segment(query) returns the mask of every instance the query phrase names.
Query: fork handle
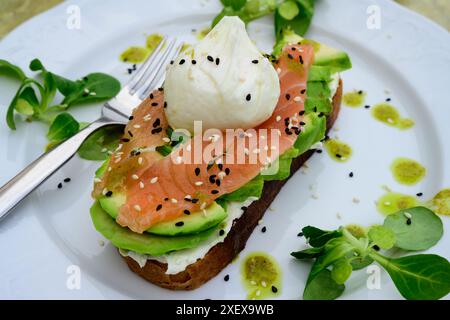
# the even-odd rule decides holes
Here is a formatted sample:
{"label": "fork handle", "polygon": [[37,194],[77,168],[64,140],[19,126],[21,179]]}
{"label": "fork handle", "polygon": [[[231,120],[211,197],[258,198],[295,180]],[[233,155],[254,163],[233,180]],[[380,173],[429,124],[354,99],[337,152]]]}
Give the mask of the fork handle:
{"label": "fork handle", "polygon": [[119,123],[104,118],[100,118],[79,132],[75,135],[59,145],[49,152],[44,154],[29,165],[17,175],[0,188],[0,220],[4,218],[15,206],[36,188],[73,157],[85,139],[97,130],[105,126]]}

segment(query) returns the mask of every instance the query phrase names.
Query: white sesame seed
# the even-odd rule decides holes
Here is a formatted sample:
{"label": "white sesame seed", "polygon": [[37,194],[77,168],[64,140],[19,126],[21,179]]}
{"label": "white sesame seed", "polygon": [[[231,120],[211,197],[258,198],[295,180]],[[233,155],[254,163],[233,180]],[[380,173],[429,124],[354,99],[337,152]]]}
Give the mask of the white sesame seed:
{"label": "white sesame seed", "polygon": [[139,184],[140,189],[144,189],[145,187],[144,181],[143,183],[142,180]]}
{"label": "white sesame seed", "polygon": [[223,179],[226,175],[226,173],[222,171],[223,172],[219,172],[218,175],[219,179]]}
{"label": "white sesame seed", "polygon": [[280,74],[281,74],[282,71],[281,68],[277,68],[277,73]]}
{"label": "white sesame seed", "polygon": [[171,142],[170,138],[166,137],[165,137],[161,139],[163,140],[163,141],[167,143]]}
{"label": "white sesame seed", "polygon": [[136,130],[137,129],[141,128],[141,126],[137,124],[133,126]]}
{"label": "white sesame seed", "polygon": [[174,198],[173,199],[172,197],[171,202],[175,204],[178,203],[178,200]]}
{"label": "white sesame seed", "polygon": [[259,290],[257,290],[255,294],[257,295],[255,296],[260,296],[261,295],[261,291]]}
{"label": "white sesame seed", "polygon": [[295,102],[299,102],[303,100],[302,99],[300,96],[296,96],[294,99]]}
{"label": "white sesame seed", "polygon": [[140,157],[138,159],[138,164],[141,165],[143,164],[143,159],[144,158]]}
{"label": "white sesame seed", "polygon": [[391,202],[384,202],[385,207],[386,206],[390,206],[391,204]]}
{"label": "white sesame seed", "polygon": [[141,211],[141,207],[138,205],[134,205],[134,207],[133,207],[136,211],[140,212]]}
{"label": "white sesame seed", "polygon": [[146,123],[147,122],[150,121],[152,117],[150,116],[152,115],[148,114],[144,116],[143,119]]}
{"label": "white sesame seed", "polygon": [[98,94],[95,92],[90,92],[91,97],[92,96],[96,96]]}
{"label": "white sesame seed", "polygon": [[94,182],[97,183],[99,183],[103,181],[101,179],[96,177],[95,179],[94,177]]}
{"label": "white sesame seed", "polygon": [[206,204],[207,203],[203,202],[200,207],[201,210],[204,210],[206,208]]}
{"label": "white sesame seed", "polygon": [[103,153],[105,153],[109,150],[107,148],[103,148],[101,151]]}
{"label": "white sesame seed", "polygon": [[105,242],[104,241],[100,239],[99,241],[98,239],[98,244],[102,247],[106,246],[105,245]]}
{"label": "white sesame seed", "polygon": [[105,196],[108,192],[107,188],[104,188],[102,192],[103,195]]}
{"label": "white sesame seed", "polygon": [[119,158],[118,158],[113,162],[117,163],[121,161],[121,160],[120,156]]}
{"label": "white sesame seed", "polygon": [[138,180],[139,178],[139,176],[135,174],[134,174],[131,176],[133,180]]}
{"label": "white sesame seed", "polygon": [[267,287],[267,283],[263,280],[262,282],[261,280],[261,286],[265,288]]}
{"label": "white sesame seed", "polygon": [[151,184],[155,184],[158,180],[158,177],[153,177],[150,181]]}
{"label": "white sesame seed", "polygon": [[190,144],[188,145],[187,145],[186,149],[189,153],[190,152],[192,147],[191,148],[191,144]]}
{"label": "white sesame seed", "polygon": [[412,217],[412,215],[408,212],[404,212],[404,215],[407,219],[411,219]]}
{"label": "white sesame seed", "polygon": [[116,150],[114,151],[118,152],[122,149],[123,145],[124,144],[119,144]]}
{"label": "white sesame seed", "polygon": [[263,223],[263,219],[262,219],[258,221],[258,225],[261,225]]}
{"label": "white sesame seed", "polygon": [[277,123],[278,122],[281,121],[282,117],[278,115],[276,118]]}
{"label": "white sesame seed", "polygon": [[252,280],[250,282],[251,285],[256,285],[257,284],[256,281]]}
{"label": "white sesame seed", "polygon": [[353,203],[357,204],[360,203],[360,199],[359,199],[355,197],[355,198],[352,199]]}
{"label": "white sesame seed", "polygon": [[195,182],[195,185],[198,186],[202,186],[203,184],[203,182],[201,181]]}
{"label": "white sesame seed", "polygon": [[83,92],[88,94],[90,92],[88,88],[86,88],[83,90],[85,91]]}
{"label": "white sesame seed", "polygon": [[112,167],[108,167],[108,172],[112,171]]}

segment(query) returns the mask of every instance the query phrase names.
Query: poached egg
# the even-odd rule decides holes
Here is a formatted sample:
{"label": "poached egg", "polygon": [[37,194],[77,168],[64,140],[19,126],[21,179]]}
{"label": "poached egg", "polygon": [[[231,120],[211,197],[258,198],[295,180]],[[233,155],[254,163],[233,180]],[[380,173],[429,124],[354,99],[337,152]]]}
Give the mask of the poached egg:
{"label": "poached egg", "polygon": [[202,121],[202,129],[246,129],[255,127],[270,118],[277,104],[280,94],[280,87],[278,74],[269,60],[265,58],[249,38],[244,23],[237,17],[224,17],[208,34],[204,39],[195,46],[183,52],[168,69],[165,82],[165,97],[167,104],[166,114],[169,124],[175,129],[186,129],[193,132],[194,121]]}

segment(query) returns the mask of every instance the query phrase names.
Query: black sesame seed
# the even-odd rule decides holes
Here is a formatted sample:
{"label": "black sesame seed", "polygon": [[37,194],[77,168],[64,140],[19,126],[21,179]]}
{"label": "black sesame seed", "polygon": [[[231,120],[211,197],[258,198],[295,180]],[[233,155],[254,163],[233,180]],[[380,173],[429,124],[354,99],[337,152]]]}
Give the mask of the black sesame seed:
{"label": "black sesame seed", "polygon": [[257,60],[253,60],[252,62],[253,64],[257,64],[260,62]]}
{"label": "black sesame seed", "polygon": [[157,89],[159,92],[163,92],[165,90],[163,89],[165,88],[161,87]]}
{"label": "black sesame seed", "polygon": [[209,178],[209,182],[213,184],[216,182],[216,175],[211,175]]}
{"label": "black sesame seed", "polygon": [[299,58],[300,63],[303,65],[304,63],[303,57],[300,55]]}
{"label": "black sesame seed", "polygon": [[219,188],[221,184],[221,180],[219,179],[216,180],[216,184]]}
{"label": "black sesame seed", "polygon": [[349,177],[352,178],[354,177],[354,173],[352,172],[350,172]]}
{"label": "black sesame seed", "polygon": [[130,121],[134,119],[134,116],[130,116],[129,119]]}
{"label": "black sesame seed", "polygon": [[231,173],[231,169],[230,168],[226,168],[225,171],[226,175],[229,175]]}
{"label": "black sesame seed", "polygon": [[318,116],[319,117],[323,117],[325,114],[322,112],[320,112]]}
{"label": "black sesame seed", "polygon": [[212,190],[211,193],[213,194],[217,194],[220,192],[217,190]]}
{"label": "black sesame seed", "polygon": [[190,201],[194,204],[195,204],[199,202],[199,201],[200,200],[195,198]]}
{"label": "black sesame seed", "polygon": [[220,58],[216,58],[215,62],[217,66],[218,65],[220,64]]}
{"label": "black sesame seed", "polygon": [[363,93],[363,91],[361,90],[357,92],[359,93],[357,94],[362,95]]}
{"label": "black sesame seed", "polygon": [[317,152],[316,153],[320,154],[324,152],[323,151],[319,149],[315,151]]}
{"label": "black sesame seed", "polygon": [[301,237],[305,236],[304,235],[303,232],[301,232],[296,236]]}
{"label": "black sesame seed", "polygon": [[199,176],[201,171],[200,168],[195,168],[194,172],[196,176]]}
{"label": "black sesame seed", "polygon": [[251,101],[251,94],[249,94],[251,93],[247,94],[246,99],[247,101]]}
{"label": "black sesame seed", "polygon": [[278,292],[278,288],[274,286],[272,286],[271,289],[273,293],[277,293]]}
{"label": "black sesame seed", "polygon": [[164,201],[167,201],[165,202],[169,201],[169,198],[165,197],[167,198],[164,198]]}
{"label": "black sesame seed", "polygon": [[299,112],[299,115],[302,116],[305,114],[305,110],[303,110]]}
{"label": "black sesame seed", "polygon": [[212,56],[207,56],[207,58],[210,62],[214,62],[214,60]]}
{"label": "black sesame seed", "polygon": [[185,61],[183,58],[182,60],[180,60],[179,64],[182,65],[186,62]]}
{"label": "black sesame seed", "polygon": [[160,126],[161,122],[159,118],[158,118],[154,121],[153,126],[153,128],[156,128]]}
{"label": "black sesame seed", "polygon": [[229,281],[230,277],[231,276],[227,275],[224,277],[224,281],[227,282]]}
{"label": "black sesame seed", "polygon": [[156,211],[160,211],[162,208],[163,207],[162,204],[160,204],[156,207]]}
{"label": "black sesame seed", "polygon": [[133,70],[137,70],[137,65],[135,64],[133,64]]}
{"label": "black sesame seed", "polygon": [[409,217],[406,222],[407,225],[411,225],[412,223],[412,221]]}
{"label": "black sesame seed", "polygon": [[158,127],[160,128],[153,129],[151,132],[152,134],[156,134],[162,132],[163,128],[162,130],[162,127]]}
{"label": "black sesame seed", "polygon": [[113,192],[111,191],[107,191],[109,192],[106,192],[105,196],[107,197],[111,197],[113,194]]}
{"label": "black sesame seed", "polygon": [[289,128],[287,128],[286,127],[285,132],[287,135],[292,135],[292,133]]}
{"label": "black sesame seed", "polygon": [[301,126],[305,126],[307,124],[305,122],[301,121],[300,124]]}
{"label": "black sesame seed", "polygon": [[192,213],[188,210],[185,210],[182,212],[186,215],[190,215]]}
{"label": "black sesame seed", "polygon": [[288,56],[288,58],[292,60],[294,57],[293,58],[292,54],[289,53]]}
{"label": "black sesame seed", "polygon": [[240,208],[242,209],[241,210],[245,212],[245,210],[246,212],[248,208],[244,206]]}
{"label": "black sesame seed", "polygon": [[174,63],[173,59],[171,62],[170,60],[170,64],[173,65]]}
{"label": "black sesame seed", "polygon": [[365,105],[365,109],[369,109],[370,107],[370,105]]}
{"label": "black sesame seed", "polygon": [[186,198],[183,199],[188,202],[189,202],[193,201],[191,199],[186,197]]}
{"label": "black sesame seed", "polygon": [[158,106],[158,103],[157,102],[154,102],[150,105],[154,107]]}
{"label": "black sesame seed", "polygon": [[218,166],[219,170],[223,170],[223,164],[218,164]]}
{"label": "black sesame seed", "polygon": [[301,94],[305,94],[306,93],[306,89],[302,89],[304,90],[301,90]]}
{"label": "black sesame seed", "polygon": [[69,183],[71,180],[71,178],[65,178],[64,181],[65,183]]}
{"label": "black sesame seed", "polygon": [[122,138],[121,141],[122,142],[126,143],[130,141],[130,139],[126,138]]}
{"label": "black sesame seed", "polygon": [[222,236],[226,233],[225,232],[224,230],[220,230],[219,233],[220,236]]}
{"label": "black sesame seed", "polygon": [[166,108],[167,108],[168,105],[167,102],[164,102],[164,103],[163,107]]}
{"label": "black sesame seed", "polygon": [[418,197],[422,197],[423,195],[423,193],[421,192],[419,193],[417,193],[416,196]]}
{"label": "black sesame seed", "polygon": [[294,47],[291,48],[292,51],[296,51],[296,48]]}
{"label": "black sesame seed", "polygon": [[290,94],[286,94],[286,100],[290,100],[291,97]]}
{"label": "black sesame seed", "polygon": [[180,227],[181,227],[185,224],[184,223],[183,221],[180,221],[176,223],[175,226]]}
{"label": "black sesame seed", "polygon": [[128,68],[127,70],[128,74],[130,74],[131,75],[133,71],[132,69]]}
{"label": "black sesame seed", "polygon": [[335,155],[335,156],[340,159],[342,158],[342,155],[338,154]]}
{"label": "black sesame seed", "polygon": [[154,96],[152,92],[150,95],[150,99],[154,99]]}
{"label": "black sesame seed", "polygon": [[387,98],[386,101],[389,102],[393,99],[390,98]]}
{"label": "black sesame seed", "polygon": [[192,64],[195,65],[197,64],[197,61],[196,60],[192,60]]}
{"label": "black sesame seed", "polygon": [[262,234],[263,233],[266,233],[267,229],[265,226],[261,229]]}
{"label": "black sesame seed", "polygon": [[61,189],[63,187],[62,183],[59,183],[57,187],[59,188],[57,189]]}
{"label": "black sesame seed", "polygon": [[380,251],[380,247],[378,245],[374,245],[372,248],[376,251]]}

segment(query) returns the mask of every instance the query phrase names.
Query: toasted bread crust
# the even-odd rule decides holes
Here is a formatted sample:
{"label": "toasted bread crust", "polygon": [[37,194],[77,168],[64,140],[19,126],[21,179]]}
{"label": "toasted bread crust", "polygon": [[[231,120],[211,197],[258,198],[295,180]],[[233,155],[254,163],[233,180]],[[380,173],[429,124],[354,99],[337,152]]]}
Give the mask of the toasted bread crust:
{"label": "toasted bread crust", "polygon": [[[268,208],[288,179],[281,181],[273,181],[265,183],[262,197],[250,205],[240,219],[236,220],[231,230],[223,242],[216,245],[207,253],[205,257],[190,265],[184,271],[174,275],[169,275],[165,273],[167,269],[167,265],[153,260],[148,260],[145,266],[141,268],[136,261],[129,257],[124,257],[130,269],[148,281],[161,287],[173,290],[192,290],[197,288],[214,277],[230,263],[245,246],[248,239]],[[333,98],[333,110],[327,121],[327,130],[330,130],[336,120],[340,110],[343,90],[343,84],[341,79],[337,92]],[[291,168],[291,177],[315,152],[311,150],[293,160]]]}

